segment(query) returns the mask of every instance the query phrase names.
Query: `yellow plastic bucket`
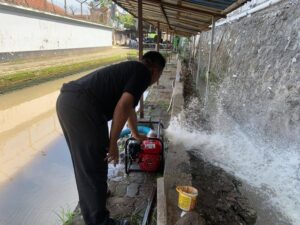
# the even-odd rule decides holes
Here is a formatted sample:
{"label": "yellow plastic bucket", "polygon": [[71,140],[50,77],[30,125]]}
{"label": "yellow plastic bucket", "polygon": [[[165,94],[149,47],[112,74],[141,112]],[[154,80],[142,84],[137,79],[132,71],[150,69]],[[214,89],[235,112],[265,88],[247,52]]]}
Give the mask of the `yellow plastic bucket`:
{"label": "yellow plastic bucket", "polygon": [[198,195],[198,190],[195,188],[191,186],[177,186],[177,188],[176,189],[179,194],[178,201],[178,207],[184,211],[190,211],[195,208],[196,204],[196,200]]}

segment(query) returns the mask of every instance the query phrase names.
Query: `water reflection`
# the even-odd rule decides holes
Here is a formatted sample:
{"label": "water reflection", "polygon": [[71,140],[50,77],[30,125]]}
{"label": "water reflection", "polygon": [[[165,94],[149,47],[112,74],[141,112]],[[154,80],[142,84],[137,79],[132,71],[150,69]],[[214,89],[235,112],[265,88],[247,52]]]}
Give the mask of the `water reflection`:
{"label": "water reflection", "polygon": [[[0,120],[1,124],[0,131],[0,185],[3,185],[7,181],[13,178],[13,176],[38,154],[43,152],[48,144],[58,136],[60,132],[60,127],[58,123],[54,109],[56,99],[58,95],[59,91],[55,91],[44,96],[6,108],[3,107],[0,111]],[[1,96],[1,101],[10,101],[11,94],[7,96]]]}
{"label": "water reflection", "polygon": [[6,181],[13,179],[14,175],[34,158],[38,154],[45,154],[47,145],[57,138],[60,133],[60,128],[54,111],[53,110],[45,114],[44,114],[34,121],[33,120],[29,126],[21,126],[0,134],[0,185],[4,185]]}
{"label": "water reflection", "polygon": [[76,187],[73,172],[72,165],[64,138],[60,135],[44,149],[45,155],[37,155],[31,162],[31,163],[22,168],[12,181],[1,187],[0,192],[0,225],[48,225],[61,224],[56,213],[61,213],[62,208],[67,209],[74,209],[78,200]]}
{"label": "water reflection", "polygon": [[77,203],[78,199],[74,175],[71,161],[67,146],[61,132],[55,110],[55,103],[62,83],[75,79],[84,74],[77,74],[77,75],[43,84],[4,95],[0,95],[0,210],[0,225],[47,225],[60,224],[56,213],[60,213],[62,208],[73,210]]}
{"label": "water reflection", "polygon": [[18,172],[39,154],[41,155],[45,154],[47,146],[61,134],[61,131],[55,111],[55,103],[62,83],[75,79],[83,75],[84,74],[79,74],[54,81],[48,82],[40,85],[3,95],[0,95],[0,181],[0,187],[8,181],[13,179],[17,172]]}

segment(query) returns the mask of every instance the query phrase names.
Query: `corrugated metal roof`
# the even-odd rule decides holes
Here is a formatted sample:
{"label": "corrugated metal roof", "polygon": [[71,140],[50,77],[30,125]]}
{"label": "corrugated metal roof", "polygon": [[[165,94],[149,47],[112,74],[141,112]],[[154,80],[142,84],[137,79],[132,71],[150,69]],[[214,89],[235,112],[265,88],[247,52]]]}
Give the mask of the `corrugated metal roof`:
{"label": "corrugated metal roof", "polygon": [[[212,17],[214,17],[215,21],[221,18],[225,18],[228,13],[239,7],[249,0],[142,0],[143,6],[143,20],[156,26],[158,21],[160,24],[160,29],[166,31],[172,32],[184,36],[190,36],[198,33],[199,32],[209,30],[212,22]],[[138,0],[112,0],[117,4],[131,14],[136,17],[138,16]]]}

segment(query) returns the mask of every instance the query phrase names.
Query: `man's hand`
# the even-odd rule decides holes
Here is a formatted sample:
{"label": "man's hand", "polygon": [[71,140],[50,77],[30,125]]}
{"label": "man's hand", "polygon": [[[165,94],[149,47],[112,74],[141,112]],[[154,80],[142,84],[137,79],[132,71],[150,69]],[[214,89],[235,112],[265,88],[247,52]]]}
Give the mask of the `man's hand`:
{"label": "man's hand", "polygon": [[137,140],[142,141],[146,139],[147,137],[144,135],[142,135],[138,133],[137,124],[137,118],[136,113],[134,109],[133,108],[130,112],[128,120],[128,126],[131,131],[131,133],[132,137],[136,139]]}
{"label": "man's hand", "polygon": [[133,107],[134,102],[134,98],[133,95],[127,92],[124,92],[121,97],[117,104],[114,111],[111,129],[110,133],[109,148],[108,154],[106,158],[107,161],[108,159],[108,163],[112,162],[112,160],[115,166],[118,163],[119,159],[119,155],[117,143],[119,136],[120,133],[125,123],[128,118],[131,111]]}
{"label": "man's hand", "polygon": [[108,154],[107,152],[107,157],[104,159],[108,161],[108,163],[113,162],[114,166],[116,166],[119,162],[119,154],[118,147],[117,143],[113,143],[115,144],[110,144]]}

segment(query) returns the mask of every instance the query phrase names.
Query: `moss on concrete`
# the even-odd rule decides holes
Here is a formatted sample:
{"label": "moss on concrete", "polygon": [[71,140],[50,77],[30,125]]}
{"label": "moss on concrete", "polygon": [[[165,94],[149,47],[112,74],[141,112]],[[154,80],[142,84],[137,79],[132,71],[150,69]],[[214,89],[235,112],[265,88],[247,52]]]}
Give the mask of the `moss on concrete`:
{"label": "moss on concrete", "polygon": [[18,72],[4,76],[0,77],[0,92],[2,93],[24,87],[45,81],[74,74],[85,71],[98,68],[98,67],[128,59],[132,59],[137,58],[137,51],[132,51],[132,52],[125,54],[116,55],[105,58],[97,59],[81,62],[55,66],[40,69],[23,71]]}

